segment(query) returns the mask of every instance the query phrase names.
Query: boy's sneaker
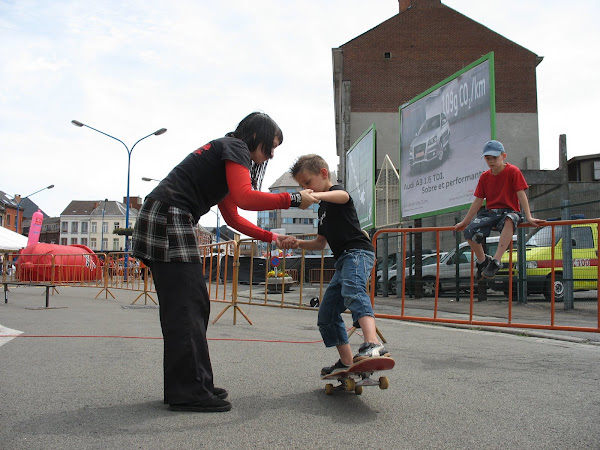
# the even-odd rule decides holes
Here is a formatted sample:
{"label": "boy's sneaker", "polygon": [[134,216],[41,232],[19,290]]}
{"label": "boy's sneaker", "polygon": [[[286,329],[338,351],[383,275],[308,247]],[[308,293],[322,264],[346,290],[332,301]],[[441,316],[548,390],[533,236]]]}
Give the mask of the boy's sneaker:
{"label": "boy's sneaker", "polygon": [[372,357],[386,356],[387,357],[391,356],[389,352],[386,350],[382,344],[378,344],[366,342],[361,345],[357,354],[353,358],[353,363]]}
{"label": "boy's sneaker", "polygon": [[489,264],[492,260],[491,256],[487,255],[485,255],[485,259],[484,261],[480,263],[481,262],[476,261],[476,267],[477,271],[475,276],[475,280],[478,281],[482,278],[482,274],[484,270]]}
{"label": "boy's sneaker", "polygon": [[489,279],[494,279],[498,271],[503,267],[502,263],[494,259],[493,259],[482,272],[482,277]]}
{"label": "boy's sneaker", "polygon": [[341,360],[338,360],[334,365],[322,368],[321,373],[322,376],[334,374],[340,372],[346,371],[350,366],[346,365],[341,362]]}

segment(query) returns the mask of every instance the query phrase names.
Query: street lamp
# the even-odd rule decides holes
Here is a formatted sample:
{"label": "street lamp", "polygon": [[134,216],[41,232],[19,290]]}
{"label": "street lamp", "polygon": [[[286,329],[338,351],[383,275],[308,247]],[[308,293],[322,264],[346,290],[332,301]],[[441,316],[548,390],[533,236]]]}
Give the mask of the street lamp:
{"label": "street lamp", "polygon": [[[128,155],[127,181],[126,224],[126,229],[129,229],[130,194],[130,168],[131,154],[136,145],[141,141],[153,135],[163,135],[167,130],[166,128],[162,128],[140,139],[129,149],[125,143],[119,139],[76,120],[72,120],[71,123],[78,127],[86,127],[118,141],[122,143],[126,148]],[[125,238],[125,253],[124,266],[127,270],[129,243],[129,237],[126,233]]]}
{"label": "street lamp", "polygon": [[51,189],[54,188],[54,185],[50,185],[48,186],[43,188],[33,193],[21,198],[17,204],[16,211],[16,217],[15,230],[18,234],[19,231],[18,229],[19,223],[19,210],[21,202],[27,198],[35,194],[47,189]]}
{"label": "street lamp", "polygon": [[104,203],[102,211],[101,233],[101,253],[103,253],[103,246],[104,226],[104,221],[106,204],[108,200],[107,197],[104,201]]}

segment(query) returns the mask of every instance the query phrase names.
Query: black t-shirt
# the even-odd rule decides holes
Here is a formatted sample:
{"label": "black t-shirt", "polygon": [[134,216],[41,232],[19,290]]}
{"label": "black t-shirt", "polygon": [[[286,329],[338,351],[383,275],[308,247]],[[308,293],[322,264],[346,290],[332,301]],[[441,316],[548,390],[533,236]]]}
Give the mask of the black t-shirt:
{"label": "black t-shirt", "polygon": [[[318,234],[325,237],[333,253],[336,260],[341,256],[344,250],[359,249],[375,251],[370,241],[361,229],[352,197],[344,204],[339,204],[321,201],[318,212],[319,221]],[[335,185],[330,188],[330,191],[337,190],[344,190],[340,185]]]}
{"label": "black t-shirt", "polygon": [[225,161],[230,160],[240,164],[250,170],[251,164],[250,152],[248,146],[241,140],[231,137],[224,137],[210,142],[191,153],[164,178],[148,196],[148,197],[182,209],[191,213],[196,221],[210,209],[228,195],[229,191],[226,179]]}

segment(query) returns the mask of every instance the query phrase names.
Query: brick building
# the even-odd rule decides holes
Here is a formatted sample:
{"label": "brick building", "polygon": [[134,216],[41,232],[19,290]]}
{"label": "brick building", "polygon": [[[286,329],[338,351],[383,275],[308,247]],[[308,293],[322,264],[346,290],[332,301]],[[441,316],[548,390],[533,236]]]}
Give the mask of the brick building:
{"label": "brick building", "polygon": [[343,156],[353,143],[374,123],[377,131],[377,149],[376,168],[380,168],[387,153],[395,167],[399,166],[399,107],[493,50],[495,61],[496,136],[509,149],[519,148],[518,155],[511,154],[511,162],[522,169],[539,170],[539,146],[537,104],[536,67],[542,61],[541,57],[436,0],[400,0],[398,14],[339,47],[332,49],[337,154],[340,158],[339,178],[343,180],[345,169]]}

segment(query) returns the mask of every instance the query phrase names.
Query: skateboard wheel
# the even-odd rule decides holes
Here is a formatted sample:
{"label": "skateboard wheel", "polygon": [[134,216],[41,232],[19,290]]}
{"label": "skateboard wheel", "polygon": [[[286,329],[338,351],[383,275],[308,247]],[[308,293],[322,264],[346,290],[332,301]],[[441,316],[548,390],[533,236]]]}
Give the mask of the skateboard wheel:
{"label": "skateboard wheel", "polygon": [[363,391],[363,386],[356,386],[354,390],[356,395],[361,395]]}
{"label": "skateboard wheel", "polygon": [[355,390],[356,384],[354,379],[350,378],[348,378],[345,383],[346,385],[346,389],[347,391],[351,391]]}
{"label": "skateboard wheel", "polygon": [[388,389],[389,385],[389,379],[386,377],[380,377],[379,380],[379,385],[380,389]]}
{"label": "skateboard wheel", "polygon": [[320,302],[318,297],[312,297],[309,303],[311,307],[315,307],[319,306]]}
{"label": "skateboard wheel", "polygon": [[326,396],[327,395],[332,395],[334,391],[334,387],[333,384],[326,384],[325,389]]}

